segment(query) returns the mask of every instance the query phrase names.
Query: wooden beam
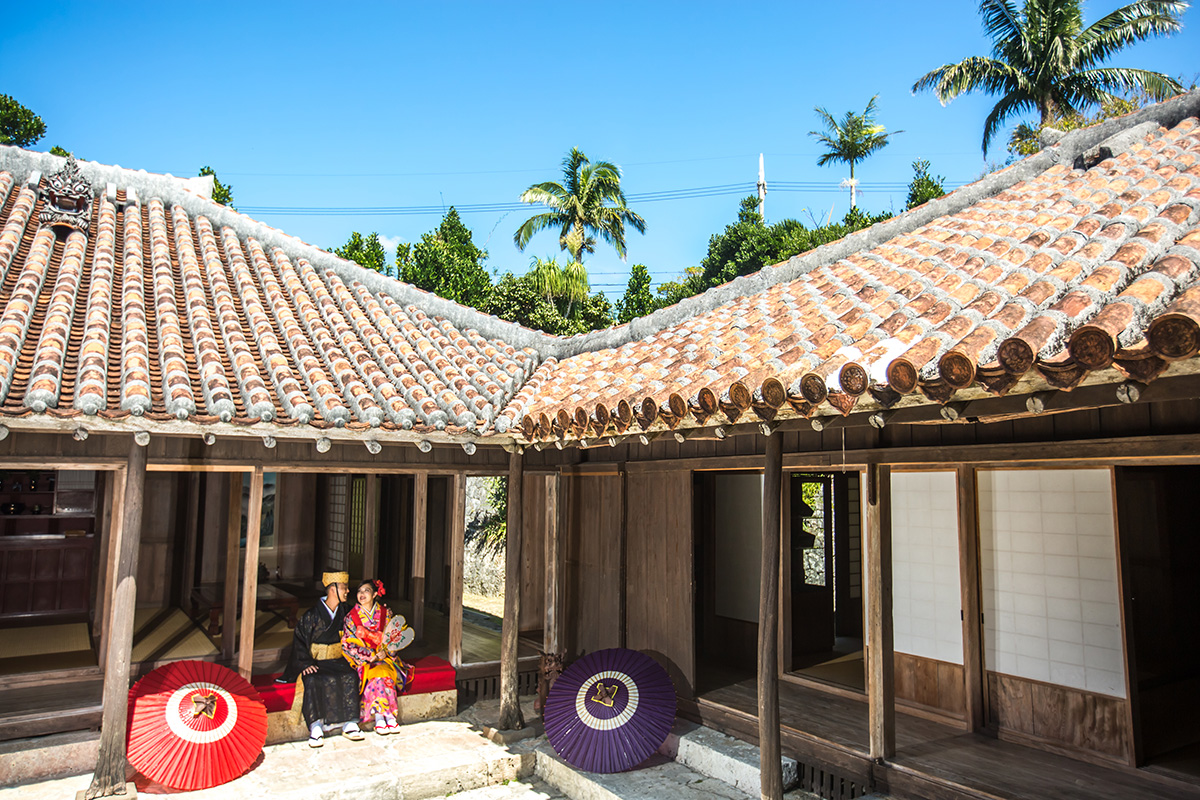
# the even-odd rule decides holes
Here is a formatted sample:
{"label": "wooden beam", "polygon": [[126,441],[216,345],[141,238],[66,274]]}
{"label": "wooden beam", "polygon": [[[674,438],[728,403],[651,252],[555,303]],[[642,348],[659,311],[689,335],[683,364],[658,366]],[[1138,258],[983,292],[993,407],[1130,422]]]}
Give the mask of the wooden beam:
{"label": "wooden beam", "polygon": [[561,612],[560,575],[559,506],[558,497],[561,477],[552,474],[544,477],[546,486],[545,535],[545,612],[543,638],[543,651],[556,655],[561,649],[563,616]]}
{"label": "wooden beam", "polygon": [[418,473],[413,476],[414,480],[413,505],[413,539],[411,573],[412,577],[412,618],[409,622],[413,626],[417,639],[424,639],[425,583],[427,526],[428,496],[428,474]]}
{"label": "wooden beam", "polygon": [[519,730],[525,726],[519,702],[517,680],[517,659],[521,606],[523,523],[523,455],[515,450],[510,454],[507,487],[507,514],[505,543],[506,555],[504,612],[501,634],[500,704],[499,728],[505,730]]}
{"label": "wooden beam", "polygon": [[[252,672],[257,601],[259,553],[264,484],[264,474],[261,466],[255,469],[251,476],[248,512],[242,599],[242,612],[238,658],[238,672],[248,681],[251,677]],[[226,614],[231,628],[233,616]]]}
{"label": "wooden beam", "polygon": [[96,619],[101,628],[98,658],[100,665],[106,665],[111,627],[112,600],[121,538],[123,533],[123,515],[127,468],[122,468],[112,472],[107,482],[109,527],[107,545],[102,551],[104,558],[103,570],[99,592],[100,605]]}
{"label": "wooden beam", "polygon": [[89,799],[124,794],[126,787],[126,739],[128,698],[134,622],[137,594],[136,580],[143,512],[147,450],[131,441],[126,475],[120,540],[114,579],[111,621],[104,676],[102,724],[96,770],[84,797]]}
{"label": "wooden beam", "polygon": [[227,486],[226,546],[225,550],[224,605],[222,615],[222,653],[225,663],[233,665],[237,640],[234,632],[237,616],[240,566],[241,504],[243,479],[241,472],[228,475]]}
{"label": "wooden beam", "polygon": [[780,800],[783,796],[778,689],[779,659],[779,598],[782,510],[782,435],[766,436],[764,463],[762,529],[758,640],[758,664],[757,683],[761,797],[765,800]]}
{"label": "wooden beam", "polygon": [[892,602],[891,514],[890,501],[890,465],[873,464],[867,468],[867,542],[868,638],[868,685],[870,757],[878,763],[895,756],[895,711]]}
{"label": "wooden beam", "polygon": [[369,472],[366,476],[363,572],[364,577],[376,577],[378,565],[378,538],[380,511],[379,474]]}
{"label": "wooden beam", "polygon": [[962,464],[957,469],[958,531],[964,671],[964,708],[967,722],[972,731],[984,727],[985,675],[983,657],[983,644],[977,499],[976,469]]}
{"label": "wooden beam", "polygon": [[466,476],[458,472],[452,479],[449,538],[450,542],[450,553],[449,622],[449,633],[448,651],[450,663],[456,668],[462,665],[463,599],[463,583],[465,519]]}

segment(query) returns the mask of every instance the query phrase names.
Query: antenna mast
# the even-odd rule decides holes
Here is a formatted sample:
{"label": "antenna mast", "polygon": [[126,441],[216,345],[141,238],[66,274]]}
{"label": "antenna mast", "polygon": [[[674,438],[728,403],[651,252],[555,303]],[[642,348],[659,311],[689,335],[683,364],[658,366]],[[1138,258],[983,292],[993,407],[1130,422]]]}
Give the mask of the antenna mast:
{"label": "antenna mast", "polygon": [[765,176],[764,158],[762,153],[760,153],[757,189],[759,199],[758,212],[765,222],[765,198],[767,191]]}

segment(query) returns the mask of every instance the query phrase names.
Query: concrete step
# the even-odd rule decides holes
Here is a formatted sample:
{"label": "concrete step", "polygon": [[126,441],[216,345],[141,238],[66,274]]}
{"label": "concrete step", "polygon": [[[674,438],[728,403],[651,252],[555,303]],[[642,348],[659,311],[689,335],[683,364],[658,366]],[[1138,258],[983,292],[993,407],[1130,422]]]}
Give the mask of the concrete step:
{"label": "concrete step", "polygon": [[[760,762],[759,749],[755,746],[698,724],[679,720],[658,752],[700,774],[732,785],[747,795],[757,798],[760,794]],[[784,790],[789,790],[798,783],[798,765],[795,759],[785,756],[781,760]]]}

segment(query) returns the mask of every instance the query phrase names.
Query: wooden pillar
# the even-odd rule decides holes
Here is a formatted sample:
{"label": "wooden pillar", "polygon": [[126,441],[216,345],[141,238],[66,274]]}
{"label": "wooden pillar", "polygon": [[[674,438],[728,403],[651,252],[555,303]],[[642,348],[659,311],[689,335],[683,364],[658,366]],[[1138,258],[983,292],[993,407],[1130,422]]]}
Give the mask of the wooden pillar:
{"label": "wooden pillar", "polygon": [[507,486],[506,555],[504,612],[501,635],[500,702],[499,729],[516,730],[525,727],[519,703],[517,667],[521,605],[521,587],[523,524],[523,455],[515,449],[510,455]]}
{"label": "wooden pillar", "polygon": [[982,634],[982,619],[976,477],[974,467],[961,465],[957,469],[958,525],[960,580],[964,657],[964,692],[966,719],[972,731],[984,727],[985,674],[983,667]]}
{"label": "wooden pillar", "polygon": [[414,474],[413,511],[413,539],[411,572],[412,576],[412,619],[408,621],[413,626],[417,640],[424,637],[425,585],[428,493],[428,475],[424,473]]}
{"label": "wooden pillar", "polygon": [[451,663],[457,670],[462,664],[463,596],[464,543],[465,527],[466,476],[462,473],[456,473],[452,478],[450,521],[450,554],[449,621],[449,631],[448,654]]}
{"label": "wooden pillar", "polygon": [[106,545],[102,551],[104,555],[103,571],[99,591],[100,600],[97,621],[101,629],[98,656],[99,664],[106,665],[111,629],[112,601],[118,557],[123,530],[123,515],[126,479],[126,469],[121,469],[113,472],[107,482],[108,532]]}
{"label": "wooden pillar", "polygon": [[783,796],[778,692],[779,598],[782,510],[782,434],[777,433],[766,437],[764,468],[758,643],[758,666],[757,681],[760,760],[760,788],[762,800],[780,800]]}
{"label": "wooden pillar", "polygon": [[546,476],[545,541],[545,591],[543,645],[543,650],[547,653],[555,654],[561,652],[562,640],[561,628],[562,618],[560,606],[561,600],[559,576],[560,572],[559,517],[558,499],[559,495],[560,475],[556,473]]}
{"label": "wooden pillar", "polygon": [[264,484],[264,475],[262,466],[256,466],[251,476],[247,523],[247,533],[242,600],[242,612],[238,661],[238,671],[246,680],[250,680],[252,672],[257,601],[259,552]]}
{"label": "wooden pillar", "polygon": [[221,634],[222,638],[222,653],[225,664],[233,665],[237,641],[235,631],[235,624],[237,619],[239,579],[240,568],[241,508],[243,477],[241,473],[229,473],[227,482],[228,486],[225,549],[225,577]]}
{"label": "wooden pillar", "polygon": [[364,540],[363,569],[363,577],[377,577],[378,559],[379,500],[380,493],[379,489],[380,479],[378,474],[366,474]]}
{"label": "wooden pillar", "polygon": [[893,648],[890,466],[873,464],[867,468],[867,545],[866,549],[868,593],[868,684],[870,757],[878,763],[895,755],[895,708]]}
{"label": "wooden pillar", "polygon": [[124,794],[126,787],[126,749],[127,715],[131,657],[137,590],[136,579],[142,522],[147,456],[146,449],[131,442],[122,505],[122,518],[116,569],[114,576],[112,606],[104,675],[102,721],[97,766],[84,797],[93,798]]}

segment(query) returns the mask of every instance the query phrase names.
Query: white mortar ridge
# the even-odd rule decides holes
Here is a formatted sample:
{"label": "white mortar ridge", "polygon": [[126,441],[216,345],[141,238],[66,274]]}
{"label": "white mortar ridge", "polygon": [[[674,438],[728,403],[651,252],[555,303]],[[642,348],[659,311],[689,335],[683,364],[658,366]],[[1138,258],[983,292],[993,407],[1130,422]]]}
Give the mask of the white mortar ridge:
{"label": "white mortar ridge", "polygon": [[[660,749],[660,753],[701,774],[729,783],[748,795],[759,796],[761,787],[759,748],[753,745],[708,728],[684,721],[678,721]],[[798,765],[795,759],[785,756],[781,760],[784,789],[789,789],[798,783]]]}

